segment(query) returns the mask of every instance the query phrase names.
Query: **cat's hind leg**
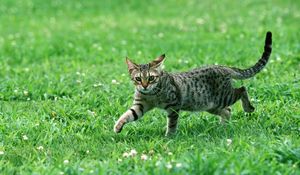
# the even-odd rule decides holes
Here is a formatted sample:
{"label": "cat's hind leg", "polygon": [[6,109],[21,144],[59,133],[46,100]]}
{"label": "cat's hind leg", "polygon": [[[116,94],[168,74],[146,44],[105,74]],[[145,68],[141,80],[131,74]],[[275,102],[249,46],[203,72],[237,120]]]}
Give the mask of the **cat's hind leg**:
{"label": "cat's hind leg", "polygon": [[206,111],[212,114],[217,115],[221,117],[221,119],[220,123],[224,124],[224,123],[230,119],[231,115],[231,111],[230,107],[226,107],[222,109],[213,109]]}
{"label": "cat's hind leg", "polygon": [[253,112],[255,108],[252,105],[250,101],[245,87],[243,85],[242,87],[233,89],[231,93],[226,97],[223,99],[226,99],[226,103],[225,104],[226,106],[230,106],[234,104],[234,103],[240,99],[241,99],[242,103],[242,108],[243,106],[244,111],[249,113]]}
{"label": "cat's hind leg", "polygon": [[252,105],[249,99],[247,91],[245,87],[243,86],[240,88],[238,89],[240,89],[241,97],[242,104],[244,111],[250,113],[254,112],[255,108]]}

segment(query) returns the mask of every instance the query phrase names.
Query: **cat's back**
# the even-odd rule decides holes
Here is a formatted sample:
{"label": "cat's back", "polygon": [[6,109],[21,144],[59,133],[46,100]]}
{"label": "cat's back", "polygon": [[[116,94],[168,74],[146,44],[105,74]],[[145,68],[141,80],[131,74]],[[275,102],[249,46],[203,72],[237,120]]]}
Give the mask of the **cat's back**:
{"label": "cat's back", "polygon": [[182,95],[182,108],[185,110],[199,110],[203,109],[210,108],[210,103],[213,99],[216,92],[222,90],[223,83],[230,80],[229,75],[226,71],[226,67],[220,66],[208,66],[194,69],[186,72],[182,72],[176,73],[171,74],[178,86]]}
{"label": "cat's back", "polygon": [[213,66],[208,66],[196,68],[188,71],[182,72],[173,73],[171,74],[174,78],[179,79],[197,79],[210,78],[212,79],[220,77],[225,77],[229,75],[229,71],[227,71],[228,68],[223,66],[215,65],[211,65]]}

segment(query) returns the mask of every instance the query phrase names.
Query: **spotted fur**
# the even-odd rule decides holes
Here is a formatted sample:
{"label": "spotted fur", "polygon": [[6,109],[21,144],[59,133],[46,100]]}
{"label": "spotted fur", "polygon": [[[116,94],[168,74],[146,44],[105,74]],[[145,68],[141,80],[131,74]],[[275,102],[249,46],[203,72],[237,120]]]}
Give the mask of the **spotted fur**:
{"label": "spotted fur", "polygon": [[251,104],[245,87],[235,88],[231,84],[232,79],[246,79],[252,77],[263,69],[267,63],[271,53],[272,37],[271,32],[267,32],[266,37],[264,51],[261,58],[259,60],[255,65],[247,69],[243,69],[221,66],[211,66],[202,68],[198,68],[187,72],[175,73],[170,73],[160,70],[166,55],[162,55],[150,63],[137,65],[139,64],[134,63],[127,58],[126,59],[130,76],[135,85],[136,88],[132,107],[128,110],[119,118],[114,127],[114,131],[117,133],[121,132],[122,128],[126,123],[134,121],[140,118],[148,111],[154,108],[160,108],[166,110],[168,114],[167,119],[167,128],[166,135],[174,134],[176,131],[180,110],[191,111],[205,111],[220,116],[222,122],[230,118],[231,112],[230,106],[241,99],[244,111],[249,113],[253,112],[255,108]]}

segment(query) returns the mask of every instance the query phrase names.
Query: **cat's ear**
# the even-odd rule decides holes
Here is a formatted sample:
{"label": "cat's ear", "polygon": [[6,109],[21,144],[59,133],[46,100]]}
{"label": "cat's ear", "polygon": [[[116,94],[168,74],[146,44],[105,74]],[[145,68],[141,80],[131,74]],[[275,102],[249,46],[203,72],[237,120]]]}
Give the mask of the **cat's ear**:
{"label": "cat's ear", "polygon": [[138,65],[130,60],[127,56],[126,58],[126,65],[127,63],[129,73],[131,74],[133,70],[138,68]]}
{"label": "cat's ear", "polygon": [[165,58],[165,54],[162,54],[162,55],[158,57],[150,63],[150,67],[152,68],[156,68],[160,67],[163,63]]}

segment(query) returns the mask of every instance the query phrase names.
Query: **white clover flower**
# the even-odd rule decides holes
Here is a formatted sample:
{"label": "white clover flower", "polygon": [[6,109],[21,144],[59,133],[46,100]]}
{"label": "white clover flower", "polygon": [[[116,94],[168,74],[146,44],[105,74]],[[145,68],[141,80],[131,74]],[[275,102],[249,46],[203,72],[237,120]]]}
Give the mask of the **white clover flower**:
{"label": "white clover flower", "polygon": [[166,165],[167,170],[168,169],[171,169],[172,167],[172,165],[169,161]]}
{"label": "white clover flower", "polygon": [[28,95],[28,91],[26,90],[24,90],[23,93],[26,97]]}
{"label": "white clover flower", "polygon": [[43,146],[38,146],[37,149],[38,150],[42,151],[44,148]]}
{"label": "white clover flower", "polygon": [[62,163],[67,164],[69,163],[69,160],[63,160],[65,161]]}
{"label": "white clover flower", "polygon": [[150,155],[154,155],[155,151],[154,153],[154,150],[150,150],[149,153]]}
{"label": "white clover flower", "polygon": [[93,84],[94,87],[98,87],[104,85],[101,83],[97,83]]}
{"label": "white clover flower", "polygon": [[127,158],[128,157],[130,156],[129,153],[125,152],[123,153],[123,157]]}
{"label": "white clover flower", "polygon": [[88,114],[92,116],[95,116],[95,112],[93,111],[87,110]]}
{"label": "white clover flower", "polygon": [[4,155],[4,151],[0,151],[0,155]]}
{"label": "white clover flower", "polygon": [[261,71],[265,72],[268,72],[268,69],[264,69]]}
{"label": "white clover flower", "polygon": [[276,61],[281,61],[281,57],[278,55],[277,54]]}
{"label": "white clover flower", "polygon": [[182,163],[176,163],[176,167],[178,168],[182,167]]}
{"label": "white clover flower", "polygon": [[28,137],[25,135],[22,136],[23,140],[28,140]]}
{"label": "white clover flower", "polygon": [[137,151],[134,149],[132,149],[129,154],[129,155],[133,157],[137,155]]}
{"label": "white clover flower", "polygon": [[161,165],[161,161],[157,161],[155,164],[155,166],[160,166]]}
{"label": "white clover flower", "polygon": [[117,160],[118,162],[122,162],[122,159],[118,158]]}
{"label": "white clover flower", "polygon": [[90,151],[88,150],[86,152],[88,155]]}
{"label": "white clover flower", "polygon": [[148,156],[144,154],[141,155],[141,160],[145,160],[143,161],[148,160]]}
{"label": "white clover flower", "polygon": [[112,82],[112,84],[116,84],[116,85],[120,84],[117,80],[113,79]]}
{"label": "white clover flower", "polygon": [[231,145],[232,143],[232,139],[227,139],[226,142],[227,142],[227,146]]}
{"label": "white clover flower", "polygon": [[168,155],[171,156],[174,154],[172,152],[168,152]]}

